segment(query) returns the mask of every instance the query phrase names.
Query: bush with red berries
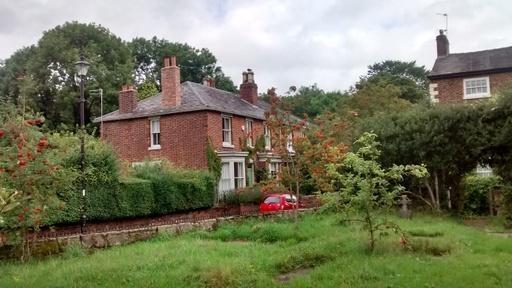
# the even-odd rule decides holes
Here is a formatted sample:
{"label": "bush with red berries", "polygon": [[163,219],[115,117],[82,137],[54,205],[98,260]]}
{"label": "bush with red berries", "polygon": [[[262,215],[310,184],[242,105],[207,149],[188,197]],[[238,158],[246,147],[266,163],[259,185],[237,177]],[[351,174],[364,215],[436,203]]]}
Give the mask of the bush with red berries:
{"label": "bush with red berries", "polygon": [[60,164],[60,153],[52,143],[48,140],[48,136],[41,131],[41,126],[44,122],[44,118],[25,115],[23,118],[15,109],[5,109],[0,110],[0,188],[9,200],[9,206],[5,205],[8,209],[0,206],[0,229],[4,232],[13,231],[17,232],[29,229],[38,229],[44,221],[48,210],[61,204],[57,196],[57,191],[64,189],[70,185],[76,176],[72,170],[62,168]]}

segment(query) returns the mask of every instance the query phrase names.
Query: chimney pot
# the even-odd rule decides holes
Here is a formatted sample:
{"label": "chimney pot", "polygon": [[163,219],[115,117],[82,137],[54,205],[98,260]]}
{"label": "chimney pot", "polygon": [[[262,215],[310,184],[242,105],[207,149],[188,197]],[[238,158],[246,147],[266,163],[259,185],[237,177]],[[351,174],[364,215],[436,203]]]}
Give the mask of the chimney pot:
{"label": "chimney pot", "polygon": [[243,80],[241,85],[240,86],[240,97],[246,101],[247,101],[253,104],[256,104],[258,96],[258,92],[257,91],[258,87],[254,81],[254,73],[251,69],[247,69],[247,72],[244,71],[242,74],[243,76]]}

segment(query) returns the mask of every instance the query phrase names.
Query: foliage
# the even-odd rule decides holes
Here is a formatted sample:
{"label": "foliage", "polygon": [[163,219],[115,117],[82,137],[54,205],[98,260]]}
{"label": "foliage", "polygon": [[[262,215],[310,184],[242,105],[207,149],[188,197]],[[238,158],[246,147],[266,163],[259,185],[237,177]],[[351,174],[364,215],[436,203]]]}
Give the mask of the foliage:
{"label": "foliage", "polygon": [[[463,176],[473,170],[478,162],[482,160],[482,154],[489,141],[488,130],[482,121],[488,108],[485,104],[475,105],[461,105],[454,106],[438,106],[428,109],[418,108],[403,112],[391,113],[370,118],[362,125],[362,131],[373,131],[379,136],[382,152],[380,160],[386,168],[394,165],[425,164],[430,174],[429,178],[424,179],[422,183],[414,182],[416,187],[425,185],[427,194],[425,198],[419,193],[413,194],[427,202],[435,210],[440,210],[443,201],[448,208],[455,207],[457,211],[461,211],[463,206],[463,199],[460,188],[460,184]],[[409,191],[416,191],[412,184]]]}
{"label": "foliage", "polygon": [[489,197],[490,192],[499,188],[502,184],[501,178],[496,176],[485,177],[474,175],[468,175],[463,179],[462,184],[462,190],[464,193],[464,213],[472,215],[489,215],[490,208]]}
{"label": "foliage", "polygon": [[150,79],[146,79],[137,87],[137,91],[138,99],[141,100],[157,95],[159,93],[158,88],[156,81],[152,78],[148,78]]}
{"label": "foliage", "polygon": [[206,145],[206,156],[208,168],[208,171],[211,173],[214,178],[215,182],[217,182],[220,180],[222,171],[222,163],[220,158],[216,152],[213,145],[210,138],[209,140],[208,138]]}
{"label": "foliage", "polygon": [[399,93],[398,97],[413,103],[427,103],[428,99],[428,81],[427,77],[428,73],[424,66],[417,66],[415,61],[407,62],[392,60],[387,60],[368,66],[368,74],[359,78],[361,79],[355,85],[356,90],[360,90],[369,85],[376,84],[380,86],[385,86],[390,84],[397,87],[399,89]]}
{"label": "foliage", "polygon": [[184,211],[203,208],[207,208],[213,206],[215,181],[211,174],[203,171],[199,171],[172,169],[164,164],[160,165],[156,164],[146,163],[135,168],[135,176],[139,178],[149,180],[154,194],[155,204],[153,215],[162,215],[180,211]]}
{"label": "foliage", "polygon": [[245,187],[240,189],[236,191],[237,195],[238,195],[239,203],[250,204],[248,203],[259,204],[263,199],[264,195],[261,190],[260,184],[256,184],[249,187]]}
{"label": "foliage", "polygon": [[75,175],[73,170],[62,169],[57,144],[40,131],[39,125],[44,122],[44,118],[26,114],[26,118],[19,115],[17,110],[10,105],[0,107],[0,189],[2,198],[1,211],[0,215],[2,222],[0,227],[5,231],[11,231],[20,236],[29,228],[38,229],[44,222],[50,209],[59,205],[59,201],[56,192],[70,187]]}
{"label": "foliage", "polygon": [[377,161],[380,155],[375,134],[368,133],[364,133],[354,144],[358,146],[356,152],[348,152],[341,164],[328,164],[328,173],[333,179],[334,184],[340,195],[341,204],[346,212],[353,212],[362,213],[361,218],[356,220],[363,223],[363,227],[369,234],[369,248],[372,252],[375,247],[376,237],[375,233],[387,229],[392,229],[396,232],[400,232],[400,228],[395,224],[385,219],[380,219],[378,214],[382,211],[388,212],[394,206],[396,199],[405,188],[399,184],[405,176],[409,175],[420,178],[427,176],[428,174],[425,168],[421,166],[412,165],[408,166],[393,166],[387,169],[383,168]]}
{"label": "foliage", "polygon": [[118,193],[119,216],[120,218],[131,217],[138,217],[151,215],[156,204],[153,193],[150,181],[134,178],[128,178],[124,179],[121,179],[120,184],[121,184]]}
{"label": "foliage", "polygon": [[338,91],[326,92],[315,84],[311,86],[301,86],[294,95],[285,96],[281,97],[281,108],[284,110],[289,111],[294,115],[310,118],[314,118],[322,113],[326,111],[332,111],[336,106],[337,102],[345,97],[349,97],[347,95]]}
{"label": "foliage", "polygon": [[133,39],[128,45],[132,52],[132,55],[135,60],[135,79],[136,83],[142,83],[148,79],[155,79],[159,82],[161,77],[160,71],[163,65],[163,57],[173,55],[177,57],[178,64],[180,67],[180,72],[182,81],[190,81],[198,83],[202,83],[203,78],[207,76],[213,77],[217,88],[228,91],[236,92],[236,88],[231,79],[224,74],[221,67],[216,65],[217,60],[213,54],[206,48],[198,49],[186,44],[175,42],[171,42],[165,39],[158,39],[156,36],[150,39],[140,37]]}
{"label": "foliage", "polygon": [[[78,121],[78,108],[76,99],[79,89],[75,82],[75,71],[74,64],[82,53],[91,65],[87,77],[87,89],[96,89],[101,88],[105,91],[104,95],[104,111],[113,111],[117,106],[117,91],[120,86],[130,81],[133,65],[130,51],[124,42],[104,27],[94,24],[83,24],[76,22],[68,22],[45,32],[36,45],[19,50],[7,60],[5,66],[0,73],[0,94],[21,107],[24,103],[33,110],[42,112],[47,120],[46,125],[52,129],[62,124],[72,128]],[[91,117],[100,114],[99,99],[88,97],[90,92],[86,91],[87,104],[85,111],[87,124]]]}

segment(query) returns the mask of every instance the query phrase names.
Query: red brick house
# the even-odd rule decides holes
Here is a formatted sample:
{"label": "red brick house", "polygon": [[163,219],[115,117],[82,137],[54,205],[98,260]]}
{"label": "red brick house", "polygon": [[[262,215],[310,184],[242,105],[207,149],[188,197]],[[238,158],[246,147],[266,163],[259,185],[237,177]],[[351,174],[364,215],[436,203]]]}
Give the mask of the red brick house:
{"label": "red brick house", "polygon": [[270,173],[278,169],[279,158],[273,155],[269,130],[265,126],[265,114],[269,104],[258,99],[258,87],[254,80],[254,72],[249,69],[243,73],[243,82],[240,86],[240,95],[214,88],[212,79],[206,79],[203,84],[188,82],[180,83],[180,69],[176,64],[176,57],[164,57],[164,66],[161,70],[161,93],[138,102],[134,86],[125,85],[119,93],[119,110],[104,115],[102,119],[97,118],[94,122],[102,122],[102,138],[113,145],[121,159],[134,163],[150,159],[167,159],[176,166],[194,169],[207,169],[206,150],[207,142],[209,138],[222,162],[222,174],[219,186],[220,193],[252,184],[254,180],[254,167],[257,163],[246,163],[247,152],[242,150],[241,141],[247,141],[247,146],[252,146],[259,137],[264,136],[266,153],[260,153],[258,161],[260,165],[267,165]]}
{"label": "red brick house", "polygon": [[428,78],[430,79],[430,95],[433,102],[444,103],[459,103],[488,98],[497,93],[502,89],[512,84],[512,46],[503,48],[464,53],[450,53],[449,48],[449,41],[442,29],[436,38],[437,46],[437,58]]}

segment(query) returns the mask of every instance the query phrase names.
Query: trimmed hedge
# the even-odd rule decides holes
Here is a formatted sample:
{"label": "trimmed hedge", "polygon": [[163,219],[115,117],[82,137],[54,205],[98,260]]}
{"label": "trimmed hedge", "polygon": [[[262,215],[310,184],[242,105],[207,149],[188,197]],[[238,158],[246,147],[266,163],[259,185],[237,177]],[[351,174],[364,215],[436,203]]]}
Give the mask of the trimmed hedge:
{"label": "trimmed hedge", "polygon": [[119,211],[119,217],[149,216],[153,213],[155,205],[155,200],[150,181],[136,178],[129,178],[121,180],[120,184],[120,189],[117,196]]}
{"label": "trimmed hedge", "polygon": [[139,178],[150,181],[154,196],[155,204],[153,215],[161,215],[180,211],[184,211],[212,207],[214,202],[214,188],[215,182],[213,176],[207,172],[203,171],[169,170],[164,168],[159,165],[143,165],[135,168],[135,175]]}

